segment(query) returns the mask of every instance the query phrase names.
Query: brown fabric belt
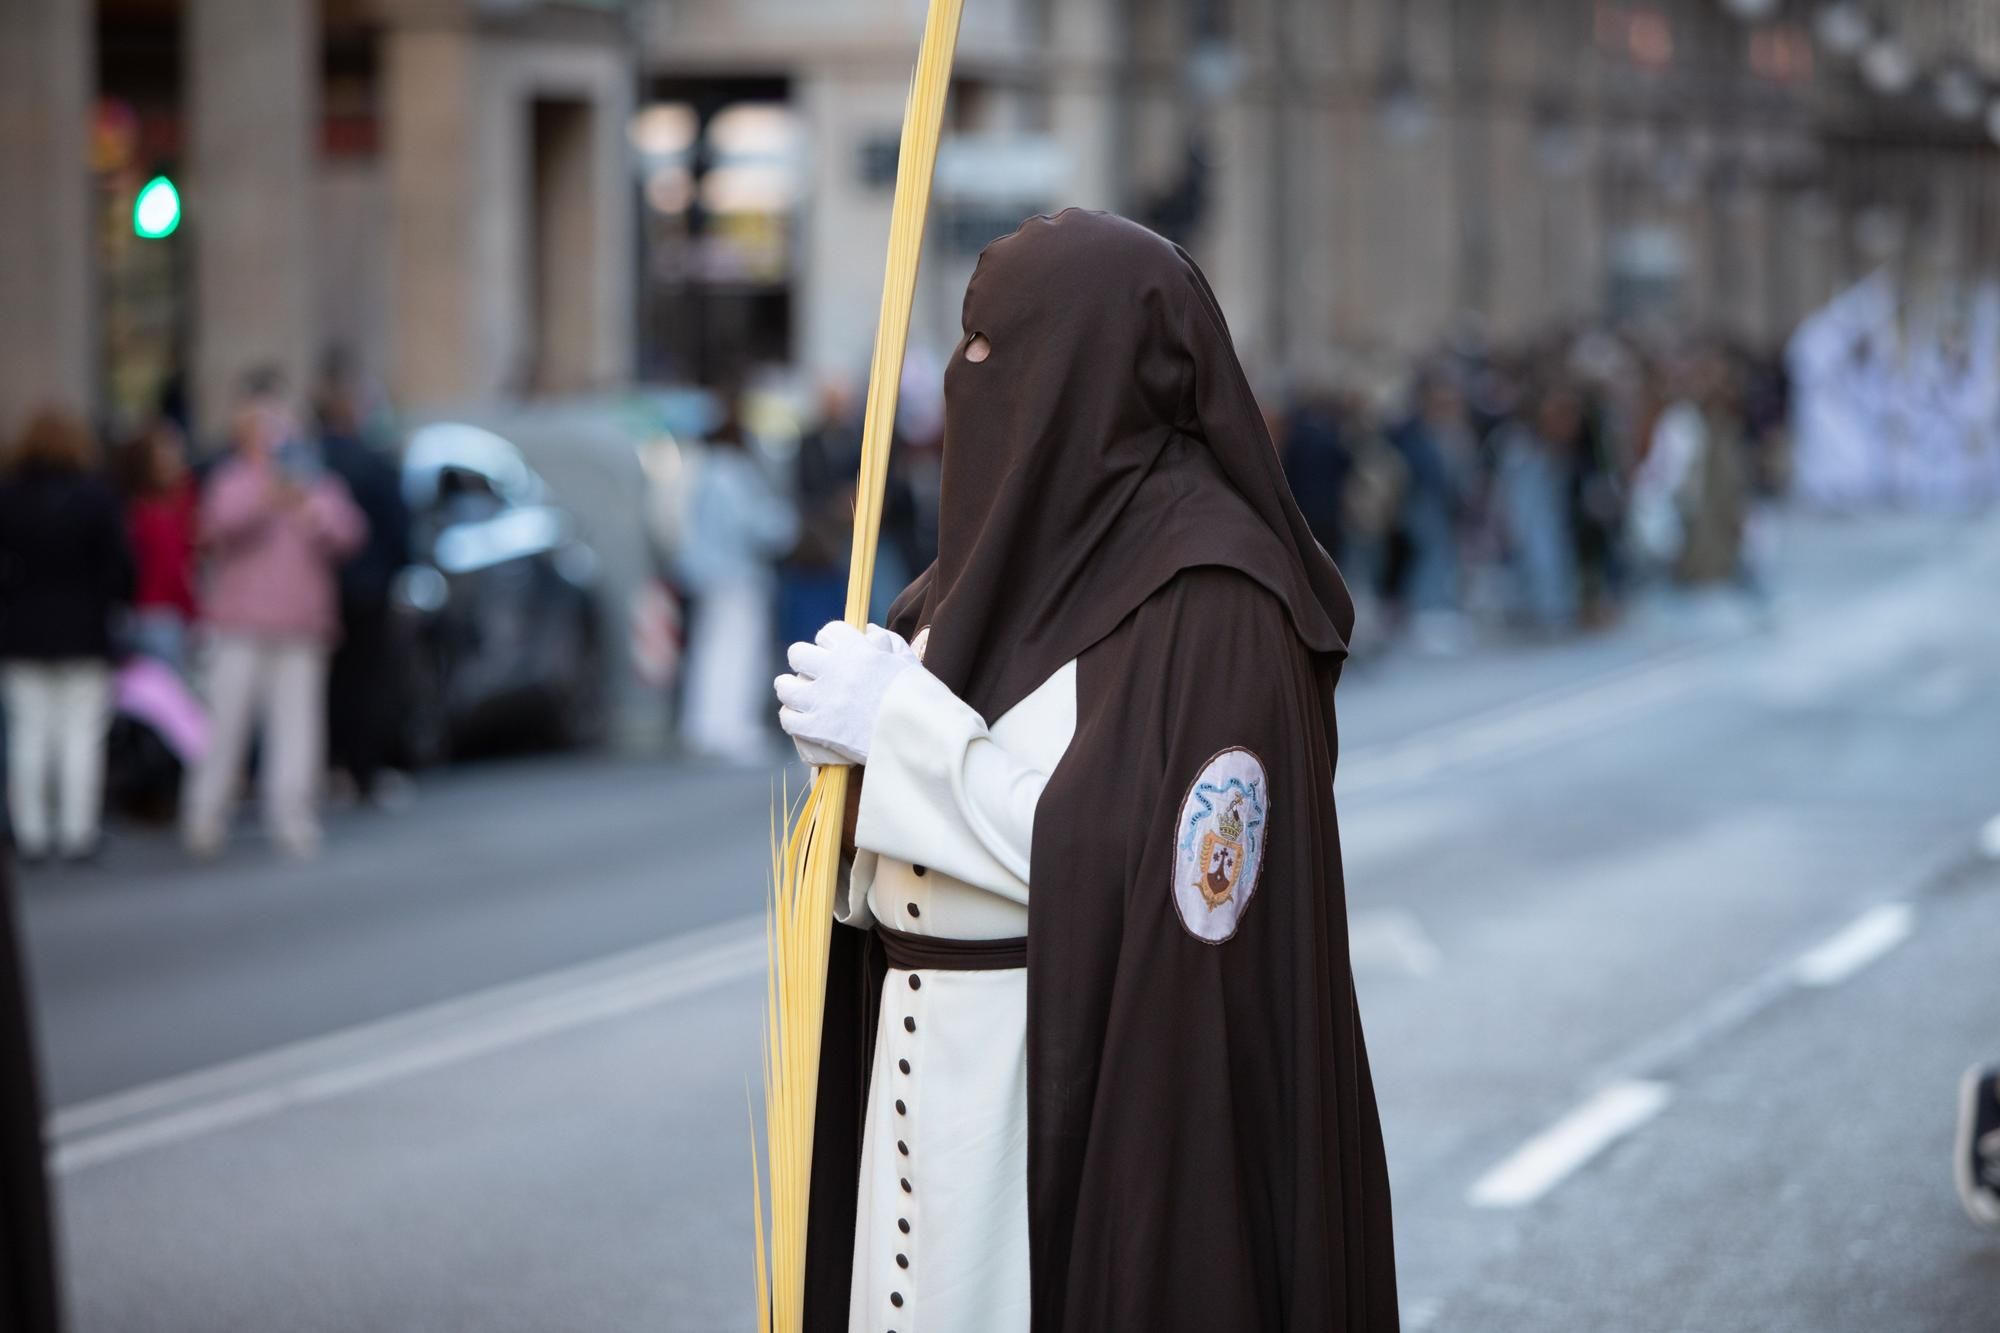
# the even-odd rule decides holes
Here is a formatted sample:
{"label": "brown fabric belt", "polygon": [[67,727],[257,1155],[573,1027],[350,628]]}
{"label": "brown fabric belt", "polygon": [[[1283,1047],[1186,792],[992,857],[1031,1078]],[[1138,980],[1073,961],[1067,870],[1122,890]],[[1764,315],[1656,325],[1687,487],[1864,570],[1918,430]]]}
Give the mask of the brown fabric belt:
{"label": "brown fabric belt", "polygon": [[876,929],[884,948],[890,969],[909,971],[924,970],[983,971],[1025,968],[1027,964],[1027,942],[1025,937],[975,940],[950,939],[909,934],[877,923]]}

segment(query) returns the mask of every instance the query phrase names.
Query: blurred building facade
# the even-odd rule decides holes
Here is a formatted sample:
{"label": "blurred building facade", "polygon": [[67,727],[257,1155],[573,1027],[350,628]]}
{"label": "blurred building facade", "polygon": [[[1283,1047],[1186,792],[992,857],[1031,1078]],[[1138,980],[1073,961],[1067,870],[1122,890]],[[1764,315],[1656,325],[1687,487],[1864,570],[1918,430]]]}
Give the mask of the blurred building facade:
{"label": "blurred building facade", "polygon": [[[253,360],[279,360],[303,384],[325,347],[352,346],[408,409],[662,380],[724,379],[766,361],[858,378],[873,328],[905,90],[925,5],[919,0],[12,0],[0,10],[0,179],[15,209],[0,243],[0,419],[50,398],[136,415],[179,373],[201,424],[215,425],[233,377]],[[1966,0],[1888,7],[1810,0],[969,0],[917,314],[917,337],[939,347],[956,338],[958,296],[979,247],[1030,212],[1075,204],[1124,210],[1189,244],[1217,283],[1248,361],[1268,372],[1310,373],[1337,349],[1404,354],[1467,326],[1508,338],[1583,316],[1660,314],[1770,344],[1840,282],[1894,250],[1929,274],[1970,274],[2000,247],[1999,157],[1979,117],[2000,76],[2000,3]],[[163,240],[134,237],[136,192],[162,173],[181,187],[186,224]],[[1829,10],[1873,24],[1861,50],[1836,51]],[[1942,111],[1933,81],[1955,71],[1973,83],[1971,106]],[[1903,68],[1874,58],[1886,33]]]}
{"label": "blurred building facade", "polygon": [[[1467,323],[1506,339],[1586,316],[1659,314],[1769,345],[1879,251],[1889,229],[1934,269],[1964,272],[1992,257],[1996,156],[1983,129],[1931,106],[1928,74],[1961,62],[1987,80],[2000,71],[2000,6],[1980,0],[1893,7],[1904,56],[1925,81],[1885,99],[1825,47],[1823,4],[1794,0],[989,0],[966,5],[951,135],[943,149],[916,329],[940,346],[956,338],[956,298],[979,245],[1033,210],[1080,203],[1133,213],[1188,244],[1215,280],[1248,361],[1270,370],[1308,371],[1336,348],[1409,352]],[[889,174],[921,5],[907,0],[650,0],[641,23],[648,103],[691,109],[704,124],[732,97],[779,100],[796,114],[798,177],[777,207],[792,230],[789,347],[814,370],[856,374],[866,357],[892,190]],[[659,188],[645,217],[688,209],[688,190]],[[671,135],[655,173],[679,171]],[[745,315],[746,338],[761,350],[757,316]]]}
{"label": "blurred building facade", "polygon": [[[631,374],[633,261],[631,187],[624,145],[635,78],[627,17],[622,4],[489,0],[15,0],[0,9],[0,179],[27,207],[0,236],[0,414],[11,420],[33,402],[62,399],[112,417],[141,415],[178,383],[198,425],[213,432],[245,367],[275,361],[303,388],[328,347],[350,347],[401,401],[425,405],[617,383]],[[164,236],[135,235],[134,203],[147,181],[164,175],[177,189],[185,222]]]}

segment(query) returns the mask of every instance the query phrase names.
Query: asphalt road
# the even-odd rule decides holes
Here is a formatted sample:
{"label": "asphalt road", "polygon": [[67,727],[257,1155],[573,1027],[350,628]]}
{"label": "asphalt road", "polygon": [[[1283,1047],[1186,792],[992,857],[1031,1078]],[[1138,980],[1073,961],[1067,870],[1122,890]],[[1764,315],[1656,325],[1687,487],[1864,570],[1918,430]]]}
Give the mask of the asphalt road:
{"label": "asphalt road", "polygon": [[[1357,976],[1391,1155],[1405,1324],[1411,1330],[1884,1331],[1991,1329],[2000,1244],[1958,1214],[1946,1161],[1957,1075],[1973,1059],[2000,1058],[2000,823],[2000,615],[2000,524],[1795,524],[1770,617],[1729,596],[1649,605],[1614,632],[1563,646],[1494,648],[1448,663],[1394,656],[1354,667],[1343,686],[1340,797]],[[537,760],[440,775],[407,814],[337,816],[321,861],[293,867],[248,841],[218,866],[188,867],[160,840],[128,833],[100,871],[42,874],[24,892],[57,1133],[68,1286],[82,1333],[565,1332],[750,1328],[748,1096],[757,1075],[765,842],[776,775],[627,760]]]}

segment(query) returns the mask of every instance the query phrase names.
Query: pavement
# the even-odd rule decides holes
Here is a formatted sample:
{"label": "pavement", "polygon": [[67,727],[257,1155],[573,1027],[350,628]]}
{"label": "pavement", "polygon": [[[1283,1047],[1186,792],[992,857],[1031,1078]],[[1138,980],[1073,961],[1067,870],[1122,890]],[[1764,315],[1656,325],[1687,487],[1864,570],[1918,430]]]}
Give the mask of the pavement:
{"label": "pavement", "polygon": [[[1973,1060],[2000,1058],[2000,764],[1999,525],[1903,520],[1792,522],[1768,608],[1731,595],[1647,601],[1614,631],[1562,645],[1498,645],[1442,662],[1393,652],[1353,667],[1341,688],[1340,804],[1356,973],[1390,1154],[1406,1329],[1894,1333],[1992,1328],[2000,1243],[1959,1214],[1947,1160],[1958,1074]],[[762,998],[761,912],[774,788],[786,775],[622,756],[495,763],[428,777],[411,811],[336,815],[321,860],[293,865],[249,837],[217,865],[189,867],[162,838],[125,831],[100,870],[38,874],[23,894],[49,1076],[68,1288],[81,1333],[400,1330],[544,1333],[751,1328],[749,1142]]]}

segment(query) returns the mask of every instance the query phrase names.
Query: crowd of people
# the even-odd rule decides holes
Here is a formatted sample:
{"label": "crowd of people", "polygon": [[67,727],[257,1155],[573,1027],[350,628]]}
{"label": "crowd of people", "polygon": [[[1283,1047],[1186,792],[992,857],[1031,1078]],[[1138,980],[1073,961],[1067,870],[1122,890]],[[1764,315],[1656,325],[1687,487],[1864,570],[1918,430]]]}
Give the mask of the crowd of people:
{"label": "crowd of people", "polygon": [[1757,590],[1759,516],[1787,484],[1787,388],[1781,367],[1720,340],[1670,339],[1593,326],[1506,348],[1460,345],[1438,350],[1399,378],[1350,373],[1302,388],[1266,413],[1295,493],[1322,544],[1338,558],[1359,606],[1358,650],[1378,649],[1403,634],[1423,652],[1459,652],[1482,628],[1549,637],[1610,624],[1633,589],[1665,580],[1691,585],[1731,582]]}
{"label": "crowd of people", "polygon": [[[1482,635],[1560,636],[1613,623],[1631,591],[1653,583],[1722,584],[1760,595],[1760,517],[1788,484],[1788,388],[1784,365],[1715,340],[1588,326],[1504,349],[1462,342],[1378,369],[1358,360],[1265,394],[1265,421],[1297,500],[1319,541],[1336,557],[1358,605],[1357,654],[1404,642],[1435,655],[1465,651]],[[686,650],[679,675],[680,738],[692,752],[739,763],[770,763],[774,744],[754,686],[782,643],[807,637],[843,611],[862,428],[859,395],[844,381],[824,384],[801,420],[786,391],[717,390],[710,428],[677,451],[670,496],[654,500],[653,536]],[[879,621],[894,593],[935,558],[943,439],[942,377],[935,360],[913,351],[902,383],[878,546],[872,612]]]}
{"label": "crowd of people", "polygon": [[106,790],[144,814],[177,814],[188,850],[204,858],[221,852],[253,753],[267,830],[283,853],[309,858],[319,846],[319,802],[329,760],[364,798],[379,789],[391,720],[383,715],[391,581],[407,559],[407,525],[397,464],[364,438],[361,383],[346,359],[331,357],[316,399],[316,428],[307,426],[280,371],[258,367],[242,377],[224,448],[197,460],[182,422],[165,410],[134,436],[106,451],[86,420],[45,409],[0,451],[0,678],[3,682],[8,821],[22,858],[87,861],[97,856]]}
{"label": "crowd of people", "polygon": [[[1650,582],[1731,583],[1757,593],[1759,514],[1787,485],[1788,400],[1784,367],[1716,340],[1670,339],[1592,326],[1505,349],[1457,344],[1380,372],[1358,363],[1266,393],[1266,422],[1302,511],[1347,578],[1362,619],[1356,650],[1369,653],[1401,639],[1426,652],[1453,654],[1492,631],[1554,637],[1611,623],[1629,592]],[[732,392],[719,424],[678,477],[687,492],[665,564],[688,609],[683,736],[697,752],[747,761],[769,758],[768,735],[721,665],[768,658],[774,644],[807,635],[842,612],[861,431],[858,397],[843,383],[825,385],[802,426],[778,413],[777,435],[796,435],[796,450],[754,439]],[[875,612],[935,555],[943,412],[935,366],[914,354],[903,383],[877,557]]]}
{"label": "crowd of people", "polygon": [[[1454,655],[1494,632],[1552,638],[1613,623],[1633,590],[1658,582],[1731,585],[1761,595],[1767,508],[1787,491],[1827,509],[1886,502],[1965,510],[2000,496],[2000,292],[1980,288],[1960,316],[1914,319],[1881,275],[1843,294],[1803,323],[1781,360],[1721,340],[1591,324],[1505,347],[1461,337],[1418,359],[1350,357],[1318,374],[1266,386],[1265,419],[1300,507],[1356,596],[1358,655],[1405,643],[1423,653]],[[385,765],[393,728],[389,591],[410,550],[396,463],[370,441],[358,376],[331,358],[307,426],[274,371],[244,376],[225,448],[198,460],[170,412],[103,457],[85,422],[43,412],[0,455],[0,650],[13,836],[27,855],[89,857],[96,845],[107,746],[130,767],[187,768],[179,815],[191,850],[219,852],[253,747],[268,830],[285,851],[310,856],[320,836],[315,809],[328,768],[364,799],[403,787]],[[827,383],[803,419],[736,385],[725,390],[653,525],[663,582],[672,587],[682,741],[694,752],[737,762],[767,762],[775,751],[758,686],[778,644],[807,635],[843,610],[862,423],[858,393]],[[935,557],[943,426],[942,374],[935,360],[914,351],[904,377],[876,565],[874,613]]]}

